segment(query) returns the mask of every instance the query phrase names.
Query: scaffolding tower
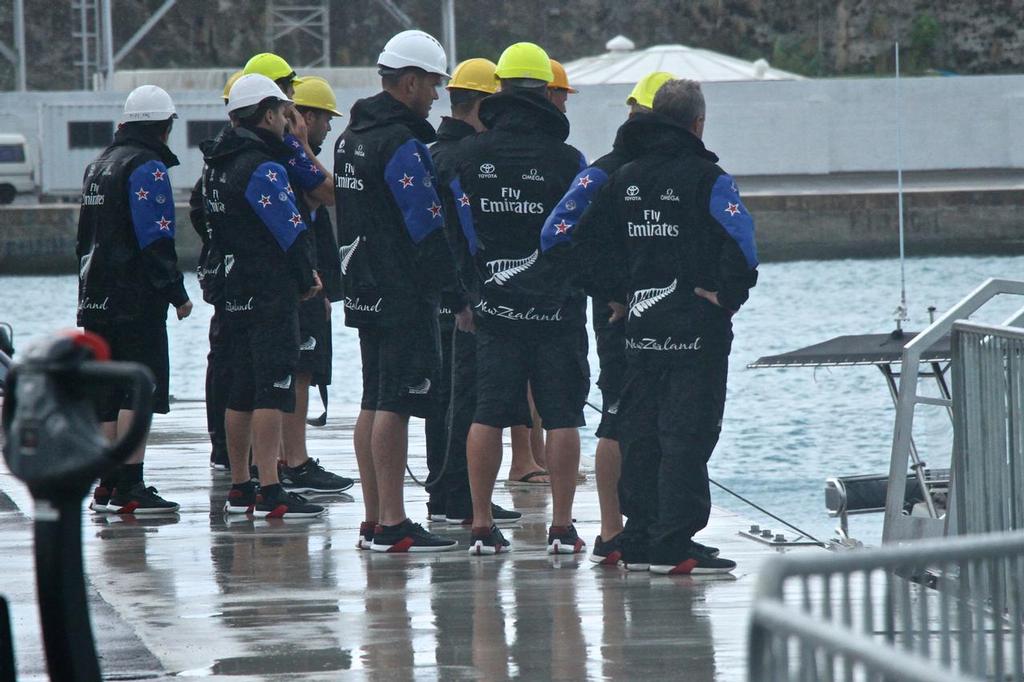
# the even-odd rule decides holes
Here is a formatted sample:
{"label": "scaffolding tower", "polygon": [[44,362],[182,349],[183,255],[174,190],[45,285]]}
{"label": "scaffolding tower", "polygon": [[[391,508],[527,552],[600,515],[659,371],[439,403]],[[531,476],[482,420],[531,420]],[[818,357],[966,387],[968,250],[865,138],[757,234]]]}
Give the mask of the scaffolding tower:
{"label": "scaffolding tower", "polygon": [[[330,67],[330,41],[329,0],[268,0],[267,42],[272,52],[289,52],[289,60],[295,68]],[[278,47],[286,36],[292,36],[294,40],[299,40],[304,49],[298,50],[282,50]]]}
{"label": "scaffolding tower", "polygon": [[81,69],[82,83],[82,89],[87,90],[92,88],[94,77],[100,70],[100,14],[98,0],[72,0],[72,37],[80,46],[80,56],[73,64]]}

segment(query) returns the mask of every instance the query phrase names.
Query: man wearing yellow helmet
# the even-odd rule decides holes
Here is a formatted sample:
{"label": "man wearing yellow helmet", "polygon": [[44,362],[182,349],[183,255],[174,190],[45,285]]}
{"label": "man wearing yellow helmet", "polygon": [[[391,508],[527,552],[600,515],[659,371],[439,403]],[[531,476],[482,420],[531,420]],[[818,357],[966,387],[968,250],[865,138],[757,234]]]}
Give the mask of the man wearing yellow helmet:
{"label": "man wearing yellow helmet", "polygon": [[294,83],[297,77],[295,72],[285,59],[273,53],[259,53],[249,59],[242,71],[246,75],[256,73],[263,75],[274,81],[286,96],[291,97],[294,93]]}
{"label": "man wearing yellow helmet", "polygon": [[[617,489],[621,465],[618,441],[617,411],[626,365],[624,318],[609,319],[613,314],[609,301],[595,296],[592,301],[592,318],[600,367],[598,385],[602,393],[603,407],[601,421],[596,433],[599,440],[595,457],[595,470],[601,518],[601,527],[589,560],[600,565],[616,566],[623,557],[617,538],[624,528]],[[646,150],[648,124],[651,104],[658,87],[673,76],[664,72],[653,72],[639,81],[625,102],[630,107],[627,121],[618,129],[612,150],[579,173],[568,192],[562,198],[548,218],[542,231],[541,243],[542,253],[552,262],[564,261],[566,269],[572,267],[572,259],[569,254],[576,225],[614,172]]]}
{"label": "man wearing yellow helmet", "polygon": [[477,403],[468,441],[468,460],[473,502],[471,554],[495,554],[507,550],[508,543],[496,526],[492,505],[493,489],[502,458],[501,433],[504,428],[529,424],[529,415],[522,408],[529,385],[549,436],[553,520],[548,535],[549,553],[579,553],[585,545],[572,525],[572,508],[579,458],[579,428],[583,423],[582,407],[589,387],[587,364],[584,297],[559,272],[538,261],[540,232],[545,218],[584,163],[581,153],[564,142],[569,134],[568,120],[549,100],[545,90],[553,78],[550,60],[543,48],[531,43],[518,43],[506,48],[496,66],[501,91],[482,102],[479,115],[487,130],[460,143],[458,163],[445,182],[452,191],[456,220],[449,221],[449,234],[454,246],[459,276],[477,303]]}

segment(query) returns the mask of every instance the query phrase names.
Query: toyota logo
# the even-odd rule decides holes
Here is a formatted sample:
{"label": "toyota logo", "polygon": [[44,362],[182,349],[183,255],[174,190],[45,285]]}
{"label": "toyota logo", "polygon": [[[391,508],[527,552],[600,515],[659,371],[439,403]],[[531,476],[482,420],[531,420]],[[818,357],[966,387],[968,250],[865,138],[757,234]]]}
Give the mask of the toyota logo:
{"label": "toyota logo", "polygon": [[487,174],[493,173],[495,169],[494,165],[490,163],[485,163],[480,166],[480,172]]}
{"label": "toyota logo", "polygon": [[632,185],[627,188],[626,192],[628,196],[637,196],[639,193],[639,189],[636,185]]}

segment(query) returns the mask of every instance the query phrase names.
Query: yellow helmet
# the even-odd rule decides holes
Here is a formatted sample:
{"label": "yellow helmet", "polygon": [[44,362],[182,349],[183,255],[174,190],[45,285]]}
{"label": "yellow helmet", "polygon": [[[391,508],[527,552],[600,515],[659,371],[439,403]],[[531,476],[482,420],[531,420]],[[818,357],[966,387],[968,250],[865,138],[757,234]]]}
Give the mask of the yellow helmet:
{"label": "yellow helmet", "polygon": [[578,91],[570,85],[566,71],[562,64],[554,59],[549,59],[554,78],[548,83],[548,88],[565,90],[570,93],[578,93]]}
{"label": "yellow helmet", "polygon": [[222,96],[226,104],[228,100],[231,88],[234,84],[244,73],[242,70],[238,70],[231,75],[228,79],[225,85]]}
{"label": "yellow helmet", "polygon": [[496,65],[488,59],[482,58],[472,58],[464,61],[457,65],[447,86],[447,90],[458,89],[472,90],[492,94],[498,89],[495,75]]}
{"label": "yellow helmet", "polygon": [[308,76],[293,80],[294,88],[293,101],[296,106],[318,109],[326,111],[336,116],[343,116],[341,112],[337,110],[337,101],[332,88],[326,80],[317,76]]}
{"label": "yellow helmet", "polygon": [[243,69],[243,73],[247,75],[255,73],[263,75],[274,81],[286,78],[294,79],[296,75],[294,70],[290,66],[287,61],[275,54],[271,53],[260,53],[255,55],[248,61]]}
{"label": "yellow helmet", "polygon": [[653,72],[645,76],[636,84],[626,101],[627,105],[637,104],[649,109],[652,108],[655,95],[662,85],[668,81],[676,78],[673,74],[666,72],[660,71],[658,72]]}
{"label": "yellow helmet", "polygon": [[496,76],[501,79],[512,79],[523,78],[551,82],[554,78],[549,57],[541,47],[533,43],[521,42],[509,46],[503,51],[496,65]]}

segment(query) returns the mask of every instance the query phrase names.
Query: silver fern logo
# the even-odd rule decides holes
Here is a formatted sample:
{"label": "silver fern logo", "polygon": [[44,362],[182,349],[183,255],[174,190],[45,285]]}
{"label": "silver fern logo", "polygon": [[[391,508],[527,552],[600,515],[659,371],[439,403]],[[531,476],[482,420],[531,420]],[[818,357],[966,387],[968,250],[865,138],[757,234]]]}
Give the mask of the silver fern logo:
{"label": "silver fern logo", "polygon": [[234,256],[230,254],[226,254],[224,258],[225,276],[229,275],[234,266],[235,260]]}
{"label": "silver fern logo", "polygon": [[486,265],[491,275],[483,284],[487,284],[493,281],[499,286],[504,285],[513,278],[531,267],[536,261],[539,254],[539,250],[535,250],[532,254],[524,258],[518,259],[500,259],[486,262]]}
{"label": "silver fern logo", "polygon": [[355,240],[351,243],[343,246],[339,249],[339,253],[341,260],[341,274],[347,274],[347,270],[350,263],[362,238],[357,236]]}
{"label": "silver fern logo", "polygon": [[630,318],[635,317],[639,318],[645,312],[667,297],[675,291],[678,282],[675,278],[668,286],[643,289],[634,292],[631,298],[629,314]]}
{"label": "silver fern logo", "polygon": [[80,278],[83,282],[88,274],[90,267],[91,261],[95,247],[95,244],[91,250],[86,254],[82,258],[80,262]]}

